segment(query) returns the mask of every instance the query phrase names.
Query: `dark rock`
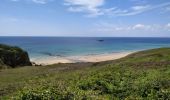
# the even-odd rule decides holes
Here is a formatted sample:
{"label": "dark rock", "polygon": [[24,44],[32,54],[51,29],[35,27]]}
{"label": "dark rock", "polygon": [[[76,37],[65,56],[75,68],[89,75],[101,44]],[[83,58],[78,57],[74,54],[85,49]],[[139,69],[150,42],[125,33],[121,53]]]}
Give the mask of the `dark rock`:
{"label": "dark rock", "polygon": [[28,66],[32,65],[31,63],[27,52],[23,50],[18,47],[14,47],[1,44],[0,45],[0,63],[1,63],[5,65],[13,67],[13,68],[17,66]]}
{"label": "dark rock", "polygon": [[41,54],[51,56],[56,56],[54,54],[47,52],[41,52]]}
{"label": "dark rock", "polygon": [[103,42],[105,40],[98,40],[99,42]]}

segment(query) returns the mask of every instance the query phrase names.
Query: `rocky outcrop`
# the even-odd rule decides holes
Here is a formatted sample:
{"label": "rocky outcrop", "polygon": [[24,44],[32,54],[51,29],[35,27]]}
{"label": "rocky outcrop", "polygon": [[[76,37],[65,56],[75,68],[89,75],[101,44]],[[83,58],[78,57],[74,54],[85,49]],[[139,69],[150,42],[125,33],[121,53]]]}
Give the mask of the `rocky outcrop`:
{"label": "rocky outcrop", "polygon": [[1,66],[4,65],[9,66],[15,68],[13,67],[20,66],[28,66],[32,65],[31,63],[27,52],[18,47],[9,46],[1,44],[0,45],[0,62]]}

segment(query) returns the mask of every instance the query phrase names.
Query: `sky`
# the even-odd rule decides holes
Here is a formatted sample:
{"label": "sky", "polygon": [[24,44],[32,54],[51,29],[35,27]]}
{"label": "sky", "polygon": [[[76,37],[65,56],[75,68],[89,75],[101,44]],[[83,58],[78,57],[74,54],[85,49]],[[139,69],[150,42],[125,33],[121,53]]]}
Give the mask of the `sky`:
{"label": "sky", "polygon": [[170,37],[170,0],[0,0],[0,36],[68,36],[102,37]]}

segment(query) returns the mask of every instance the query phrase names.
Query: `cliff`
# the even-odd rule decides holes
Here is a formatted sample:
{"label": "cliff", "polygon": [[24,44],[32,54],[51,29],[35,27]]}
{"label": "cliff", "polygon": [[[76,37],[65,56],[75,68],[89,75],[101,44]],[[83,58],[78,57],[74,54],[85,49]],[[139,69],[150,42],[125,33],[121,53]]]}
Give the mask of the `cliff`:
{"label": "cliff", "polygon": [[8,46],[9,45],[0,44],[0,66],[5,66],[3,65],[9,66],[13,68],[19,66],[30,66],[31,64],[29,57],[27,52],[18,47]]}

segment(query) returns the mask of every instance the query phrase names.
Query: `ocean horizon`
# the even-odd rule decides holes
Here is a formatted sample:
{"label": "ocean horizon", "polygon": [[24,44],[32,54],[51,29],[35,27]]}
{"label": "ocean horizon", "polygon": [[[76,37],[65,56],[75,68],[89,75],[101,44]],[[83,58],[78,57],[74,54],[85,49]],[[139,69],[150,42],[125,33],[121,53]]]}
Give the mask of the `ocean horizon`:
{"label": "ocean horizon", "polygon": [[25,50],[29,53],[31,59],[47,58],[52,57],[50,58],[57,57],[64,57],[75,56],[94,55],[103,54],[114,53],[129,52],[150,49],[165,47],[170,47],[170,38],[156,37],[49,37],[36,37],[14,36],[16,37],[1,36],[0,39],[0,43],[14,46],[18,46]]}

